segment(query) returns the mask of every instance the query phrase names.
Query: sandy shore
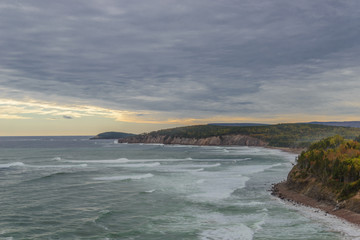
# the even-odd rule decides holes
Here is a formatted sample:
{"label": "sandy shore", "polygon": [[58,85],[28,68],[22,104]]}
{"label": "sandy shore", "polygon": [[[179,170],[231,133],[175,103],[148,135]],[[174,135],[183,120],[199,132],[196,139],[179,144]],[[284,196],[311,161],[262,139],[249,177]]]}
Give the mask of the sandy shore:
{"label": "sandy shore", "polygon": [[347,220],[347,221],[357,225],[360,227],[360,214],[351,211],[346,209],[339,209],[334,205],[329,204],[324,202],[320,202],[312,198],[306,196],[295,191],[288,189],[285,182],[280,182],[282,183],[275,184],[272,189],[272,195],[276,196],[283,200],[290,201],[299,204],[319,209],[327,213],[338,217]]}

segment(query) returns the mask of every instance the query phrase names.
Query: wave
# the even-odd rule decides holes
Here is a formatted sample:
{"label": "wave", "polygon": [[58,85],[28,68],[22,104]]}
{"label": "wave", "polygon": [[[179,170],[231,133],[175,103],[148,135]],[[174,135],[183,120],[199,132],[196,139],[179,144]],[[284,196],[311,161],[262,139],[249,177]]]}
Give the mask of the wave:
{"label": "wave", "polygon": [[223,239],[230,240],[239,240],[237,239],[248,240],[253,239],[254,232],[248,227],[243,224],[240,223],[235,226],[219,227],[221,228],[205,230],[201,233],[200,234],[200,239],[203,240]]}
{"label": "wave", "polygon": [[358,239],[359,240],[360,238],[359,226],[355,224],[348,222],[333,215],[328,214],[318,209],[302,205],[294,205],[289,202],[285,202],[278,199],[275,199],[285,205],[289,208],[300,212],[302,215],[307,217],[318,222],[320,221],[323,225],[327,226],[333,231],[342,233],[344,235],[344,239],[350,239],[354,240]]}
{"label": "wave", "polygon": [[44,176],[41,177],[36,179],[32,179],[32,181],[34,180],[45,179],[54,177],[59,176],[67,175],[72,174],[76,174],[78,173],[68,172],[58,172],[54,173]]}
{"label": "wave", "polygon": [[110,159],[98,160],[62,160],[63,162],[80,163],[100,163],[105,164],[124,163],[133,163],[154,162],[177,162],[194,160],[195,161],[221,161],[224,159],[195,159],[195,160],[191,158],[182,158],[178,159],[174,158],[158,159],[134,159],[121,158],[117,159],[113,159],[115,160]]}
{"label": "wave", "polygon": [[79,164],[77,165],[26,165],[26,167],[35,168],[76,168],[81,167],[81,168],[89,166],[86,164]]}
{"label": "wave", "polygon": [[138,164],[126,164],[112,165],[108,165],[111,167],[117,167],[132,168],[149,167],[154,167],[162,165],[158,162],[154,162],[156,163],[146,163],[140,164],[142,163]]}
{"label": "wave", "polygon": [[64,160],[65,162],[78,163],[105,163],[103,164],[110,163],[110,164],[117,163],[126,163],[130,161],[129,159],[125,158],[119,158],[121,159],[107,160]]}
{"label": "wave", "polygon": [[156,191],[156,189],[151,189],[153,190],[144,191],[144,193],[152,193]]}
{"label": "wave", "polygon": [[197,171],[199,172],[193,172],[193,174],[198,176],[199,178],[198,182],[196,182],[198,187],[197,193],[192,194],[188,196],[191,201],[196,202],[218,202],[230,198],[234,192],[238,189],[244,188],[246,185],[246,183],[250,178],[238,174],[215,172]]}
{"label": "wave", "polygon": [[21,162],[11,162],[13,163],[0,164],[0,168],[5,168],[18,167],[25,166],[25,164]]}
{"label": "wave", "polygon": [[[45,179],[49,179],[59,177],[68,177],[73,175],[75,176],[79,174],[80,170],[68,169],[64,169],[66,170],[60,170],[52,172],[46,173],[40,173],[36,175],[36,177],[23,181],[26,182],[33,182],[40,181]],[[82,182],[80,183],[71,185],[74,186],[76,187],[74,188],[78,188],[78,186],[83,186],[88,184],[90,183],[84,182],[86,183]],[[91,173],[97,173],[95,171]],[[89,173],[88,171],[87,173]]]}
{"label": "wave", "polygon": [[148,174],[136,175],[131,175],[117,176],[103,177],[93,178],[93,180],[104,181],[115,181],[132,180],[138,180],[153,177],[154,175],[150,173],[146,173]]}
{"label": "wave", "polygon": [[215,164],[187,164],[177,165],[177,167],[186,168],[212,168],[216,167],[221,166],[221,163],[217,163]]}
{"label": "wave", "polygon": [[205,180],[204,179],[200,179],[196,181],[197,184],[201,184],[205,182]]}
{"label": "wave", "polygon": [[266,170],[270,169],[277,166],[281,166],[283,164],[279,163],[278,164],[266,165],[250,165],[242,166],[238,168],[237,167],[237,172],[241,174],[246,175],[258,173],[263,172]]}

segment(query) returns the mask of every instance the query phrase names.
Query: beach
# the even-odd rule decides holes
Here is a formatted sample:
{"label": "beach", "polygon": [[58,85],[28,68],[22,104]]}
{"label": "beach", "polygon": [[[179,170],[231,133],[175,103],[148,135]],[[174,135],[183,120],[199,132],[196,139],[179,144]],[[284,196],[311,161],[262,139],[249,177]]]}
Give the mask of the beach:
{"label": "beach", "polygon": [[343,208],[339,208],[335,205],[327,203],[329,202],[318,201],[312,198],[306,196],[288,188],[285,182],[281,182],[272,186],[272,195],[276,196],[285,201],[291,202],[295,204],[299,204],[310,207],[318,209],[325,212],[326,214],[330,214],[345,220],[351,223],[357,225],[360,229],[360,214]]}

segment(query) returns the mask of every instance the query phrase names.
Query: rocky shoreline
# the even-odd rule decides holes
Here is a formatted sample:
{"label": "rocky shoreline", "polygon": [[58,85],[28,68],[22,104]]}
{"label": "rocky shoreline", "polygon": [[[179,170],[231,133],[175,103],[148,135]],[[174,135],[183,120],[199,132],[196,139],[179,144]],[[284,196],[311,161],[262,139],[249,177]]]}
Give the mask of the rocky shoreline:
{"label": "rocky shoreline", "polygon": [[281,199],[281,200],[290,202],[294,204],[294,205],[298,204],[314,208],[321,210],[325,212],[325,214],[330,214],[345,220],[351,223],[355,224],[360,227],[360,214],[344,208],[337,204],[332,204],[328,202],[323,201],[319,201],[315,199],[311,198],[293,190],[288,187],[286,181],[272,185],[271,194]]}
{"label": "rocky shoreline", "polygon": [[120,143],[144,143],[171,144],[188,145],[211,146],[255,146],[264,147],[268,146],[268,143],[259,139],[252,137],[244,135],[231,135],[215,136],[203,138],[193,138],[177,137],[162,135],[150,136],[152,135],[136,135],[138,136],[129,137],[117,140]]}

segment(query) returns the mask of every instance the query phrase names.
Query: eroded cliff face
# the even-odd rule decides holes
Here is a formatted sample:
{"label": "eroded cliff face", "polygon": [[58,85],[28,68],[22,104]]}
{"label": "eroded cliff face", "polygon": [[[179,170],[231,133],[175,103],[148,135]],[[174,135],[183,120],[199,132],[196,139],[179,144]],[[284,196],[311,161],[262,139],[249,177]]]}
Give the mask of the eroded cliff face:
{"label": "eroded cliff face", "polygon": [[130,137],[122,139],[118,139],[119,143],[154,143],[169,144],[192,145],[199,145],[220,146],[225,145],[230,146],[228,145],[251,146],[267,146],[267,143],[259,139],[253,137],[242,135],[232,135],[216,136],[204,138],[185,138],[179,137],[159,136],[141,135],[137,135],[139,136]]}
{"label": "eroded cliff face", "polygon": [[339,200],[339,194],[334,187],[322,184],[321,182],[314,177],[306,175],[295,166],[290,172],[287,178],[286,184],[288,188],[309,197],[319,201],[319,203],[324,202],[332,205],[336,208],[344,208],[352,211],[360,214],[360,192],[353,196],[345,200]]}
{"label": "eroded cliff face", "polygon": [[327,202],[331,204],[336,204],[337,202],[337,197],[335,193],[321,183],[315,178],[310,176],[304,176],[303,172],[299,171],[296,165],[293,168],[288,175],[287,182],[287,186],[291,189],[304,195],[310,197],[319,201],[323,201]]}

